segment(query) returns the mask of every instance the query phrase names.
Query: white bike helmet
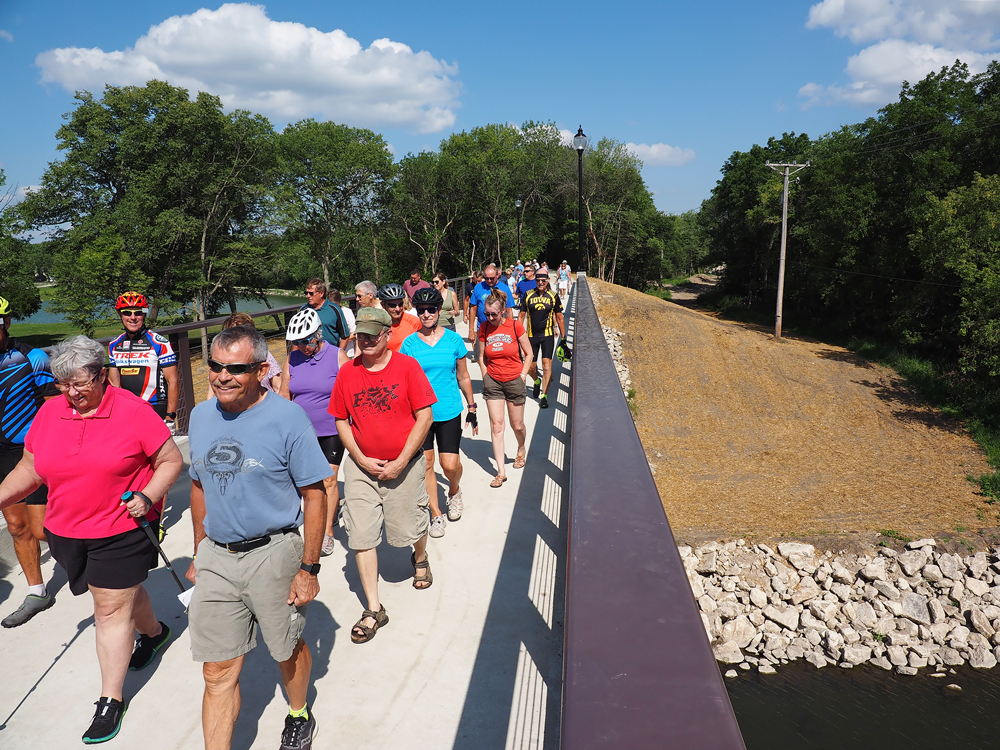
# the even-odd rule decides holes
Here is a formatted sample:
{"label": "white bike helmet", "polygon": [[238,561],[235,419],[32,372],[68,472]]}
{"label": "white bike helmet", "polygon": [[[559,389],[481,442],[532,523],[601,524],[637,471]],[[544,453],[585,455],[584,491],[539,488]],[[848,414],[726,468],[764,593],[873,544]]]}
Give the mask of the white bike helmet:
{"label": "white bike helmet", "polygon": [[318,313],[313,309],[308,307],[299,311],[292,317],[287,326],[285,339],[289,341],[295,341],[305,339],[310,337],[320,329],[322,325]]}

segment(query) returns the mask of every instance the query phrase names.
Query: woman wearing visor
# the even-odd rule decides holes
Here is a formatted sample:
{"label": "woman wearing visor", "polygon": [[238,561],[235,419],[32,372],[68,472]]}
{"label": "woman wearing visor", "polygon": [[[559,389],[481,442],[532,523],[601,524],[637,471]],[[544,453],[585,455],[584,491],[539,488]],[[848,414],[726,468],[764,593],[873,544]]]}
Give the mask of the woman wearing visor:
{"label": "woman wearing visor", "polygon": [[465,423],[472,425],[473,435],[479,434],[471,381],[466,360],[467,348],[461,336],[439,324],[444,299],[438,289],[423,288],[414,292],[413,303],[422,326],[420,330],[404,339],[399,351],[416,359],[427,377],[438,400],[432,406],[433,423],[423,444],[426,461],[426,486],[430,501],[431,516],[430,536],[436,539],[444,535],[446,523],[438,502],[437,478],[434,469],[434,442],[437,441],[439,461],[449,483],[447,502],[448,520],[455,521],[460,519],[464,508],[460,485],[463,469],[459,454],[462,429],[461,418],[463,398],[469,410]]}

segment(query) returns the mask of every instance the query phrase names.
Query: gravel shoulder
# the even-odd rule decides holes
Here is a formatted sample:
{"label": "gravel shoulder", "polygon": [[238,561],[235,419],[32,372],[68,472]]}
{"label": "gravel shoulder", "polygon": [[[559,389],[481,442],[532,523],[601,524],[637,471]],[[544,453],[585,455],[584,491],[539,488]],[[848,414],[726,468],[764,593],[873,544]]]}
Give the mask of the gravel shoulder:
{"label": "gravel shoulder", "polygon": [[885,529],[906,537],[935,537],[946,545],[970,544],[981,549],[997,542],[998,516],[966,478],[989,470],[983,453],[959,423],[946,418],[908,388],[896,374],[839,347],[792,335],[779,342],[760,327],[725,321],[622,287],[590,279],[602,324],[620,331],[624,356],[635,392],[636,423],[677,541],[689,543],[738,538],[772,541],[791,537],[808,540],[822,550],[860,549],[878,541],[895,541],[878,533]]}

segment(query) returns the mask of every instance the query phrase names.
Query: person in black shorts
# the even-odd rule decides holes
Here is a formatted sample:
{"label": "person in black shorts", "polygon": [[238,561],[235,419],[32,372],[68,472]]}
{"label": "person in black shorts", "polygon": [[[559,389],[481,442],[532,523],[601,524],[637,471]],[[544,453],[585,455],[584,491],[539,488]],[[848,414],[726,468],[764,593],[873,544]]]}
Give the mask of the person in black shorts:
{"label": "person in black shorts", "polygon": [[[529,372],[534,381],[532,397],[538,398],[540,408],[548,408],[547,392],[551,379],[552,360],[555,342],[554,337],[557,328],[561,338],[565,339],[565,324],[560,297],[550,289],[550,275],[538,272],[536,279],[537,288],[526,291],[521,297],[520,306],[525,313],[525,326],[533,352],[533,358]],[[537,366],[540,356],[543,368],[542,378],[538,377]]]}
{"label": "person in black shorts", "polygon": [[[12,472],[23,456],[24,438],[43,401],[58,395],[47,354],[20,342],[8,335],[12,313],[11,307],[6,299],[0,297],[0,483]],[[15,552],[28,584],[28,593],[20,606],[0,622],[5,628],[20,626],[55,603],[54,597],[47,592],[41,572],[39,541],[45,539],[43,526],[47,493],[44,484],[20,502],[2,511],[14,544]]]}

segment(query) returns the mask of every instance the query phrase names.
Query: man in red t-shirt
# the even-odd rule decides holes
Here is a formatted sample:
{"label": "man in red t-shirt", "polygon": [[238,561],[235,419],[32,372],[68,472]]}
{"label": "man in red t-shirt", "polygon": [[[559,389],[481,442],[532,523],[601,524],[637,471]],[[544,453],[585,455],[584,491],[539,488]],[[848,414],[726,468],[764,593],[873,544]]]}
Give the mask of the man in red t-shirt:
{"label": "man in red t-shirt", "polygon": [[430,384],[415,358],[387,349],[392,320],[385,310],[365,307],[358,312],[356,326],[358,356],[339,370],[328,411],[336,418],[338,432],[348,454],[344,459],[343,474],[345,485],[343,513],[350,548],[354,550],[368,607],[350,633],[353,643],[367,643],[389,620],[378,594],[378,565],[376,547],[382,542],[383,530],[390,545],[400,547],[413,546],[414,588],[427,589],[433,581],[426,550],[429,529],[428,498],[424,481],[426,462],[421,446],[433,421],[431,406],[437,399]]}

